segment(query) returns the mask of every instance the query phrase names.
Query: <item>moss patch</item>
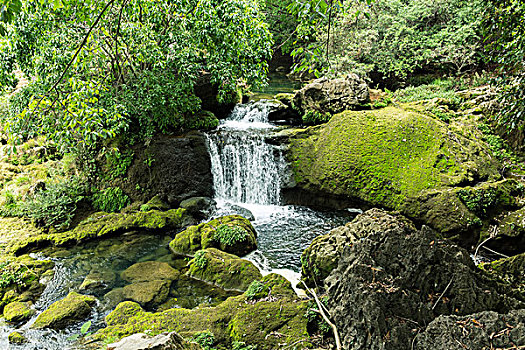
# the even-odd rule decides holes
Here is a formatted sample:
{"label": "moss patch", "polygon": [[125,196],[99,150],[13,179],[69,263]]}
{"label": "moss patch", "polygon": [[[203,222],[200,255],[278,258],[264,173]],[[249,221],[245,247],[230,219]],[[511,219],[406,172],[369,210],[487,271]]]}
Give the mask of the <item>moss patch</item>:
{"label": "moss patch", "polygon": [[13,302],[4,307],[4,316],[6,321],[15,323],[20,322],[27,320],[35,314],[35,310],[31,309],[31,304],[27,302]]}
{"label": "moss patch", "polygon": [[[214,248],[209,248],[201,251],[205,253],[201,256],[193,258],[189,263],[189,269],[187,273],[190,277],[195,278],[220,287],[226,290],[244,292],[254,280],[260,280],[262,275],[254,264],[247,260],[241,259],[234,255],[226,253]],[[204,263],[199,263],[202,259]]]}
{"label": "moss patch", "polygon": [[307,129],[291,139],[291,160],[297,183],[302,187],[355,198],[371,204],[397,209],[407,198],[429,189],[456,185],[479,179],[494,179],[499,177],[496,164],[488,155],[483,146],[478,142],[467,139],[448,130],[445,124],[424,115],[393,107],[388,107],[380,110],[355,112],[349,111],[335,115],[326,125]]}
{"label": "moss patch", "polygon": [[172,252],[181,255],[192,256],[197,250],[208,248],[217,248],[229,253],[241,256],[245,255],[256,249],[256,232],[249,220],[237,215],[231,215],[218,218],[195,226],[191,226],[178,234],[169,245]]}
{"label": "moss patch", "polygon": [[120,234],[131,231],[138,230],[154,231],[159,230],[176,230],[186,225],[190,219],[186,214],[184,209],[179,208],[166,211],[152,210],[145,212],[135,212],[127,214],[123,213],[108,213],[100,212],[93,214],[72,230],[58,233],[43,234],[32,236],[20,241],[12,242],[8,249],[15,254],[31,251],[32,249],[45,247],[50,245],[63,246],[77,244],[91,239]]}

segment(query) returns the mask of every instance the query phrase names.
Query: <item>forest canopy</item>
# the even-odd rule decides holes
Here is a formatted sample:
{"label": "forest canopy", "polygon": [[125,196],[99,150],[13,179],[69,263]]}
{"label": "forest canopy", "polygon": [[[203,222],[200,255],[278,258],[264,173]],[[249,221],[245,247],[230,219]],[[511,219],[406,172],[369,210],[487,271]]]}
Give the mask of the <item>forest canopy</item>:
{"label": "forest canopy", "polygon": [[133,125],[138,126],[142,136],[152,136],[155,132],[181,129],[193,121],[201,102],[194,92],[195,83],[205,75],[218,90],[218,100],[223,101],[234,95],[240,86],[257,87],[266,82],[267,61],[271,55],[272,39],[257,2],[245,0],[177,0],[171,1],[133,0],[83,1],[73,0],[33,1],[4,1],[4,4],[19,14],[2,17],[7,36],[0,40],[1,82],[3,87],[11,87],[16,83],[12,73],[16,66],[31,80],[30,84],[12,98],[8,118],[4,122],[5,131],[14,142],[42,134],[55,141],[66,150],[81,144],[89,145],[122,133]]}

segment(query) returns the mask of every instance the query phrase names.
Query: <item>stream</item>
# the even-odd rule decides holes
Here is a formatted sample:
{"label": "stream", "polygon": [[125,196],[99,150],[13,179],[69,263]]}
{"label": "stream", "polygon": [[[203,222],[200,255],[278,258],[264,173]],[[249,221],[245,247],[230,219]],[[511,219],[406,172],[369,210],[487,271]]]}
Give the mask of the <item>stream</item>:
{"label": "stream", "polygon": [[[209,150],[211,156],[215,195],[217,207],[214,217],[231,214],[252,215],[252,223],[258,234],[258,249],[246,257],[260,268],[263,274],[277,272],[289,279],[294,286],[300,278],[300,255],[315,237],[351,220],[360,211],[352,210],[324,212],[305,207],[281,204],[280,192],[282,181],[281,176],[286,166],[281,148],[265,142],[266,138],[280,128],[268,123],[268,107],[266,99],[236,106],[229,118],[222,121],[218,129],[207,134]],[[67,338],[79,332],[84,320],[62,331],[44,330],[34,330],[30,328],[37,316],[54,302],[63,298],[71,291],[84,292],[79,288],[88,274],[95,272],[105,272],[112,276],[103,288],[88,291],[99,299],[89,319],[92,323],[91,332],[104,327],[104,318],[122,299],[117,291],[126,284],[120,277],[121,272],[137,262],[154,261],[166,262],[176,269],[184,271],[187,260],[175,257],[168,251],[168,244],[177,232],[167,232],[163,235],[149,235],[139,232],[130,232],[122,236],[86,243],[81,246],[67,249],[47,249],[38,254],[37,258],[52,258],[56,264],[54,276],[47,283],[46,289],[34,306],[36,313],[26,324],[16,326],[7,324],[0,318],[0,349],[15,349],[56,350],[82,348],[74,341]],[[232,294],[182,275],[180,279],[174,282],[170,289],[168,301],[150,311],[160,311],[174,307],[193,308],[199,306],[216,305]],[[9,344],[7,337],[14,330],[21,332],[30,342],[19,346]]]}

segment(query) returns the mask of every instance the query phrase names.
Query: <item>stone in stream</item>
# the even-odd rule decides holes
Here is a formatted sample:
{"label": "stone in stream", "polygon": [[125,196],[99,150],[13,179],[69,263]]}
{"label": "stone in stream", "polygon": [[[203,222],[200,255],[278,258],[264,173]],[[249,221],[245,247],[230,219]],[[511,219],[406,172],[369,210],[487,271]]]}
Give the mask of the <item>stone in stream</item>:
{"label": "stone in stream", "polygon": [[38,316],[34,323],[31,327],[36,329],[47,328],[51,328],[57,330],[66,328],[69,325],[85,318],[91,313],[92,307],[96,302],[96,298],[88,295],[83,295],[73,292],[71,292],[64,298],[54,303]]}
{"label": "stone in stream", "polygon": [[5,306],[4,311],[4,317],[7,322],[16,323],[25,321],[31,318],[35,314],[35,310],[31,308],[32,303],[28,302],[13,302]]}
{"label": "stone in stream", "polygon": [[228,253],[243,256],[256,249],[257,245],[256,239],[257,235],[255,230],[248,220],[239,215],[230,215],[214,219],[205,223],[189,227],[176,235],[169,245],[171,251],[178,255],[192,256],[196,251],[206,248],[212,247],[220,249]]}
{"label": "stone in stream", "polygon": [[114,283],[116,279],[116,273],[108,269],[103,269],[101,270],[91,270],[89,274],[85,278],[79,288],[80,291],[98,291],[106,289]]}
{"label": "stone in stream", "polygon": [[171,284],[171,280],[154,280],[150,281],[133,283],[125,286],[122,291],[125,298],[136,302],[143,306],[147,306],[149,307],[163,303],[168,297]]}
{"label": "stone in stream", "polygon": [[216,207],[216,201],[208,197],[192,197],[181,202],[179,207],[186,209],[189,214],[197,218],[202,219],[209,217],[213,211]]}
{"label": "stone in stream", "polygon": [[187,275],[191,277],[220,287],[226,290],[244,292],[254,280],[259,280],[263,277],[257,267],[251,262],[247,260],[241,259],[235,255],[229,254],[214,248],[210,248],[202,250],[195,254],[195,257],[188,263],[189,267]]}
{"label": "stone in stream", "polygon": [[180,276],[180,272],[171,267],[170,265],[164,262],[152,261],[147,261],[134,264],[125,270],[121,273],[121,278],[126,281],[132,283],[156,280],[167,280],[171,281],[175,280]]}
{"label": "stone in stream", "polygon": [[24,335],[16,331],[13,332],[11,332],[8,337],[8,340],[10,344],[21,345],[28,342],[27,338]]}

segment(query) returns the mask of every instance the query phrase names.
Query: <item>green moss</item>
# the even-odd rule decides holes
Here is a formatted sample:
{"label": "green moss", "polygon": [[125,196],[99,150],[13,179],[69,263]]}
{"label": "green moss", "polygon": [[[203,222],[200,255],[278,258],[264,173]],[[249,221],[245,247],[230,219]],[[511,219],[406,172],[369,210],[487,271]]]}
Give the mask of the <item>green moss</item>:
{"label": "green moss", "polygon": [[244,292],[254,280],[260,280],[262,276],[258,269],[250,261],[238,258],[237,256],[229,254],[213,248],[204,249],[205,255],[201,258],[206,259],[206,263],[203,268],[194,257],[188,264],[189,268],[187,274],[191,277],[216,285],[226,290]]}
{"label": "green moss", "polygon": [[524,274],[525,268],[525,252],[511,257],[502,259],[487,263],[483,263],[479,265],[479,268],[501,279],[508,284],[523,297],[525,297],[525,278]]}
{"label": "green moss", "polygon": [[231,349],[233,341],[240,341],[250,344],[256,345],[258,350],[272,350],[282,348],[295,342],[300,342],[302,347],[306,348],[310,347],[310,338],[307,332],[307,321],[304,315],[308,303],[301,301],[261,301],[254,304],[247,303],[245,296],[232,297],[215,307],[204,307],[191,310],[178,308],[156,313],[145,312],[138,304],[130,302],[124,302],[118,305],[116,309],[106,317],[107,327],[97,332],[93,338],[100,340],[111,339],[119,339],[128,335],[149,330],[152,335],[168,331],[174,331],[188,338],[203,332],[208,332],[214,335],[214,344],[219,348]]}
{"label": "green moss", "polygon": [[242,256],[256,249],[256,233],[250,221],[238,215],[231,215],[218,218],[195,226],[191,226],[181,232],[170,242],[169,246],[172,252],[178,255],[192,256],[196,251],[206,248],[212,247],[220,249],[226,252]]}
{"label": "green moss", "polygon": [[302,133],[296,134],[291,140],[291,158],[294,173],[299,186],[305,188],[353,198],[371,204],[397,209],[407,198],[429,189],[456,185],[475,178],[493,179],[499,177],[495,163],[487,155],[481,144],[452,133],[445,124],[419,113],[409,112],[399,108],[388,107],[380,110],[355,112],[349,111],[333,116],[329,122],[322,126],[308,128]]}
{"label": "green moss", "polygon": [[260,299],[267,296],[269,294],[270,288],[260,281],[254,280],[248,287],[246,291],[245,292],[246,297],[250,300],[255,300]]}
{"label": "green moss", "polygon": [[6,321],[15,323],[20,322],[27,320],[32,317],[36,312],[31,308],[31,304],[27,302],[14,302],[5,306],[4,311],[4,317]]}
{"label": "green moss", "polygon": [[91,313],[91,306],[97,301],[94,297],[71,292],[64,298],[54,303],[47,309],[39,315],[31,327],[38,329],[43,328],[62,329],[66,327],[71,323],[82,319]]}
{"label": "green moss", "polygon": [[172,230],[182,228],[188,219],[185,209],[178,208],[165,211],[151,210],[147,212],[117,213],[107,213],[101,212],[93,214],[72,230],[58,233],[44,234],[28,237],[27,239],[12,243],[10,249],[13,253],[18,254],[22,252],[27,252],[35,248],[40,248],[51,245],[60,246],[66,246],[105,236],[116,235],[131,231],[138,230],[156,231],[157,230]]}

